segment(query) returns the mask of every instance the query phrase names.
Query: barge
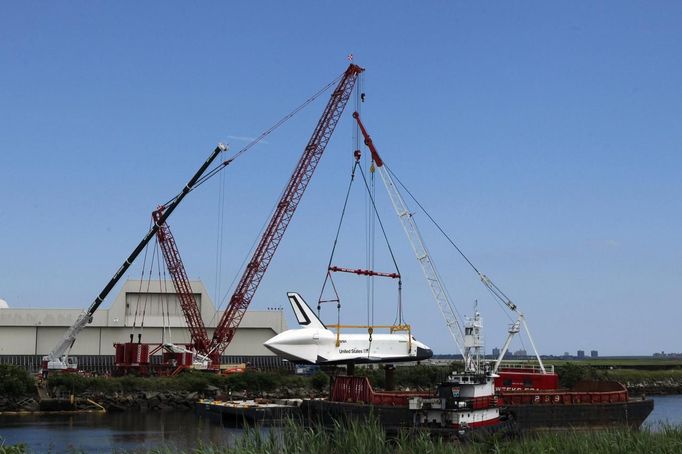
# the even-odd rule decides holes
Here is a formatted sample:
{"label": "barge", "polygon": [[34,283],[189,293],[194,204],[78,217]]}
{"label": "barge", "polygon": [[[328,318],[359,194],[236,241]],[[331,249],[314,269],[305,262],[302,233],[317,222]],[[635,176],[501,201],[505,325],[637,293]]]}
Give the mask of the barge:
{"label": "barge", "polygon": [[515,365],[501,370],[496,381],[497,394],[504,411],[523,431],[618,427],[639,428],[653,410],[653,400],[642,397],[636,398],[630,396],[626,386],[614,381],[580,381],[568,390],[559,387],[557,374],[552,369],[545,371],[531,365]]}
{"label": "barge", "polygon": [[[618,382],[580,382],[573,389],[548,388],[540,389],[498,390],[492,395],[482,392],[478,395],[462,390],[462,374],[440,385],[436,394],[423,392],[384,392],[374,390],[366,377],[337,376],[329,400],[302,400],[301,413],[306,420],[329,424],[336,420],[376,417],[388,432],[397,432],[403,429],[425,428],[446,429],[462,434],[485,427],[489,430],[503,429],[522,432],[551,431],[574,429],[596,429],[608,427],[620,427],[639,428],[653,409],[653,400],[643,398],[631,398],[626,388]],[[478,379],[480,387],[489,386],[486,377],[471,377],[472,381]],[[495,379],[495,383],[509,379],[504,370]],[[545,377],[546,383],[554,383]]]}
{"label": "barge", "polygon": [[197,415],[207,418],[213,422],[229,427],[241,427],[245,425],[267,425],[279,423],[289,417],[298,417],[300,413],[299,409],[302,399],[280,399],[273,401],[268,401],[259,399],[253,400],[236,400],[225,401],[210,399],[201,399],[195,403],[195,411]]}

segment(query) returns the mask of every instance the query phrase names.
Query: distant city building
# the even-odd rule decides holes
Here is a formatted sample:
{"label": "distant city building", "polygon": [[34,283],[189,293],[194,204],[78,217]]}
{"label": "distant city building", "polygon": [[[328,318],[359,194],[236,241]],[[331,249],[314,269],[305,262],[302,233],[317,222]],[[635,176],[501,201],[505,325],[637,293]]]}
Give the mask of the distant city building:
{"label": "distant city building", "polygon": [[515,351],[514,354],[515,357],[526,357],[527,355],[527,354],[526,350],[522,349]]}
{"label": "distant city building", "polygon": [[598,351],[596,350],[591,350],[590,355],[591,358],[598,358],[599,354],[598,356]]}
{"label": "distant city building", "polygon": [[496,358],[499,357],[500,351],[500,349],[496,347],[492,349],[492,356]]}
{"label": "distant city building", "polygon": [[566,358],[570,357],[570,353],[568,352],[564,352],[564,355],[562,355]]}
{"label": "distant city building", "polygon": [[578,350],[577,353],[577,358],[580,359],[584,359],[585,357],[585,351],[583,350]]}
{"label": "distant city building", "polygon": [[673,358],[677,359],[682,358],[682,353],[666,353],[662,351],[658,353],[654,353],[653,356],[655,358]]}

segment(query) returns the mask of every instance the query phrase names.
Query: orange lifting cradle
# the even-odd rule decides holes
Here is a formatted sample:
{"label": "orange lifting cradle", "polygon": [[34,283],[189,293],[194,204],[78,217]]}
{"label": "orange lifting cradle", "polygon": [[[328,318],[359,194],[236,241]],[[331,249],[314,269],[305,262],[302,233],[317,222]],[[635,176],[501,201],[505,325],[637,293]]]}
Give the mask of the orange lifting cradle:
{"label": "orange lifting cradle", "polygon": [[395,325],[346,325],[335,324],[331,325],[325,325],[329,328],[336,329],[336,347],[340,347],[340,329],[367,329],[371,342],[371,337],[375,329],[388,329],[391,334],[397,332],[406,331],[408,334],[408,352],[411,351],[412,346],[412,342],[411,328],[409,324]]}

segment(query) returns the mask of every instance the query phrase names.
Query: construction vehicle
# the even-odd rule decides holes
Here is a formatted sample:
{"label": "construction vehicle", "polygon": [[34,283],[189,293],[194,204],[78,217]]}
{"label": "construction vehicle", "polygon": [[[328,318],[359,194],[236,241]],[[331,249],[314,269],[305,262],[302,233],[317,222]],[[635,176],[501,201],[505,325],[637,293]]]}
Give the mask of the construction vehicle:
{"label": "construction vehicle", "polygon": [[[186,271],[173,235],[168,224],[164,222],[160,226],[156,233],[157,240],[183,313],[191,339],[191,344],[181,345],[167,342],[158,344],[151,344],[143,343],[140,334],[136,343],[131,335],[130,342],[114,344],[115,354],[115,375],[122,375],[132,373],[138,375],[158,374],[165,375],[176,375],[186,369],[208,370],[212,365],[208,355],[210,341]],[[158,223],[167,207],[161,204],[152,214],[153,223]],[[150,356],[162,352],[162,362],[158,364],[151,364]]]}
{"label": "construction vehicle", "polygon": [[169,204],[132,252],[118,269],[87,310],[81,313],[76,320],[67,330],[63,338],[52,350],[49,354],[43,357],[41,367],[44,376],[51,371],[76,371],[78,367],[76,358],[70,357],[69,354],[79,333],[92,321],[93,315],[113,288],[122,277],[138,256],[184,198],[194,187],[200,178],[219,154],[228,148],[224,145],[219,143],[209,156],[181,191]]}

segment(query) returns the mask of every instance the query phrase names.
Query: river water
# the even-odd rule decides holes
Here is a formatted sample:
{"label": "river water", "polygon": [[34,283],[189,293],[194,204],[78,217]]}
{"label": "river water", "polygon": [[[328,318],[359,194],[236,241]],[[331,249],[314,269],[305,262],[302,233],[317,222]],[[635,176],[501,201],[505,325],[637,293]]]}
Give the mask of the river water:
{"label": "river water", "polygon": [[[242,434],[242,430],[231,428],[224,428],[205,419],[199,418],[191,412],[157,413],[130,413],[93,414],[64,416],[0,416],[0,438],[4,440],[5,445],[22,443],[26,444],[31,452],[41,453],[45,452],[58,453],[71,452],[104,453],[145,450],[152,448],[167,447],[188,451],[201,444],[232,445]],[[645,422],[645,426],[653,430],[658,430],[662,424],[682,424],[682,395],[654,397],[655,405],[654,411]]]}
{"label": "river water", "polygon": [[143,451],[157,447],[170,447],[185,451],[189,451],[201,444],[232,445],[243,432],[238,429],[224,428],[205,419],[197,417],[193,412],[138,413],[134,412],[99,414],[32,416],[0,416],[0,436],[6,445],[25,443],[30,451],[38,453],[48,452],[55,453],[80,451],[88,453],[105,453],[131,451]]}

